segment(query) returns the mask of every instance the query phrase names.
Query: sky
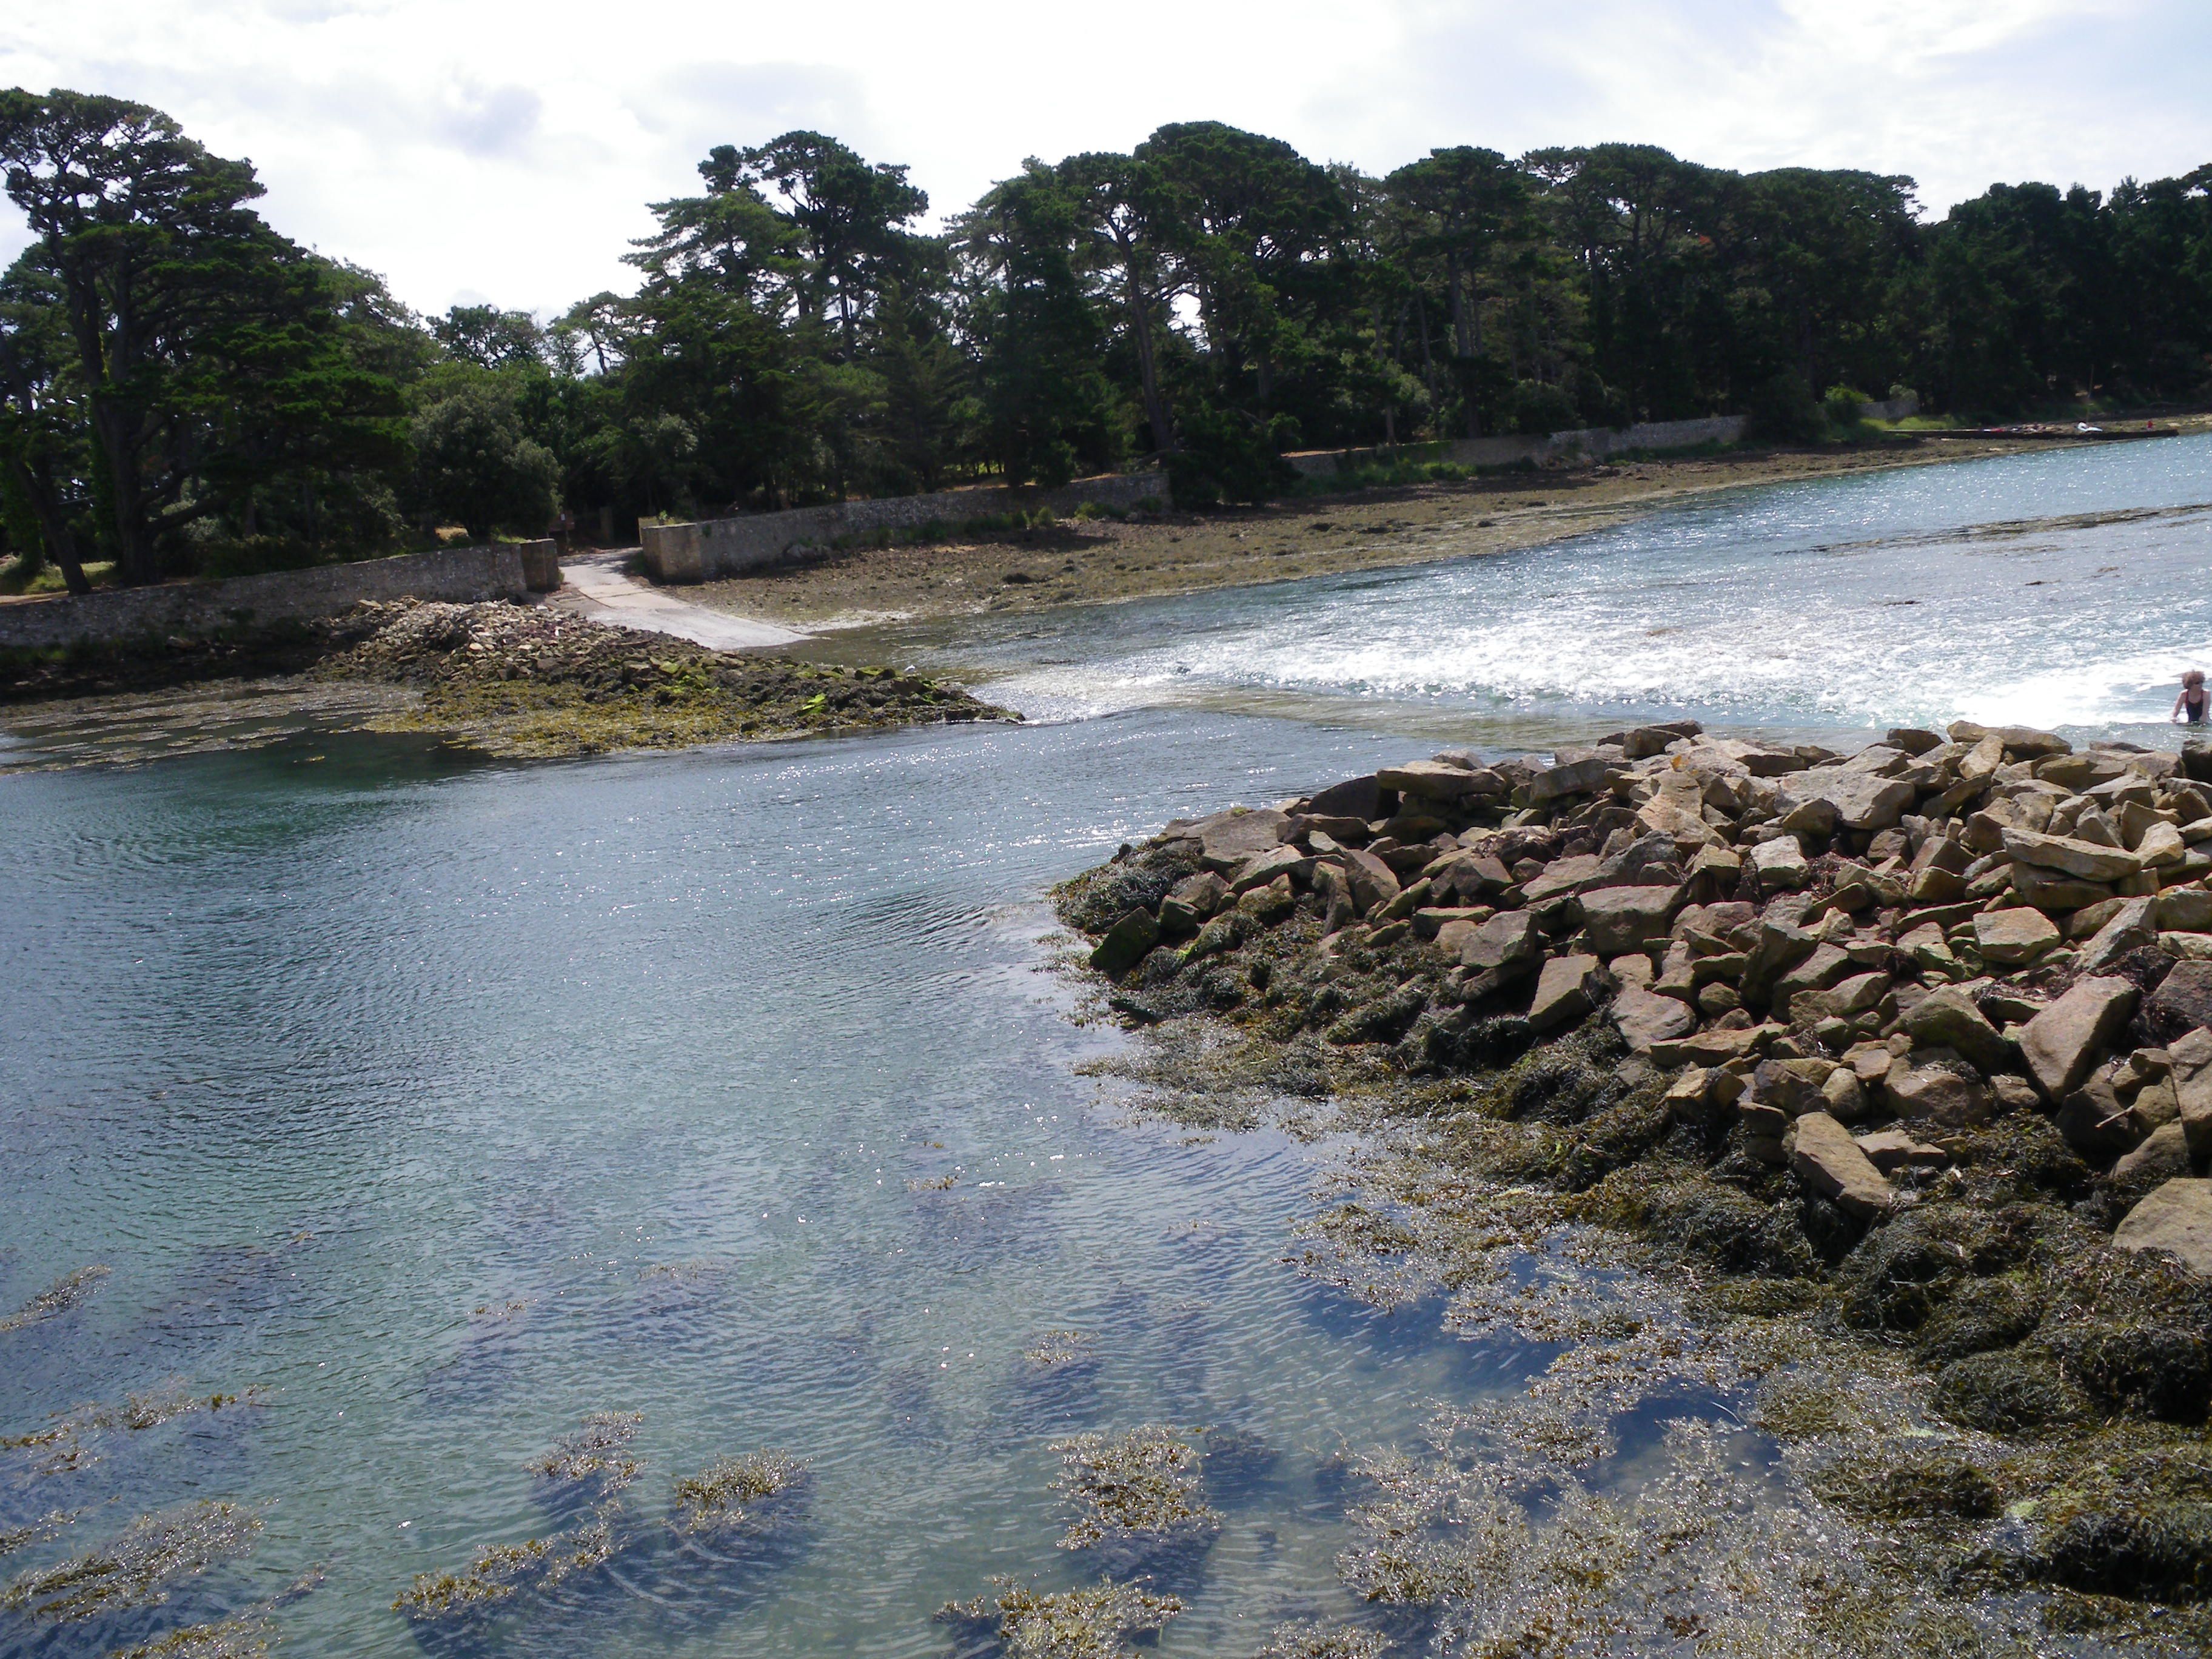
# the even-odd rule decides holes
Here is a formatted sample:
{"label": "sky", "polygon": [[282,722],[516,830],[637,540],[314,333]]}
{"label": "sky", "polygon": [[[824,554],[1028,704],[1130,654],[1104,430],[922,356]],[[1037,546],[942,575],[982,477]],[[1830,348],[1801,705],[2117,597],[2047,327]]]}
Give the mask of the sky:
{"label": "sky", "polygon": [[[0,84],[105,92],[160,106],[217,153],[251,159],[268,188],[264,215],[293,239],[385,274],[400,299],[425,312],[482,301],[549,313],[593,292],[635,286],[619,256],[653,227],[647,203],[696,190],[696,164],[714,143],[751,144],[802,125],[836,134],[872,160],[907,163],[938,214],[957,211],[1028,157],[1130,148],[1164,122],[1214,118],[1286,139],[1310,156],[1383,173],[1438,146],[1472,143],[1504,151],[1613,140],[1652,143],[1715,167],[1846,166],[1912,175],[1933,215],[2000,180],[2110,185],[2187,172],[2212,160],[2212,9],[2205,0],[1581,0],[1571,6],[1479,0],[1182,0],[1171,6],[1042,4],[1036,0],[842,0],[837,6],[684,0],[16,0],[0,15]],[[0,203],[0,256],[13,258],[26,237],[19,215]]]}

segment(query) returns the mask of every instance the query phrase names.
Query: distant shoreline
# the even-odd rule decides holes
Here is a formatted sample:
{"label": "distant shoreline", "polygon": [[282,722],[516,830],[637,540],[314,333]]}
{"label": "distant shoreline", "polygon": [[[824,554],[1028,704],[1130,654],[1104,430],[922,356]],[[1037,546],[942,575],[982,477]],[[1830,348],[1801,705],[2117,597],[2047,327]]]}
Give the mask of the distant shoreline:
{"label": "distant shoreline", "polygon": [[[2051,445],[2020,439],[1976,439],[1884,450],[1740,451],[1386,489],[1203,514],[1171,514],[1158,520],[1065,522],[1053,528],[923,544],[842,550],[817,558],[680,590],[688,601],[817,632],[1160,598],[1349,572],[1401,568],[1538,546],[1628,522],[1687,499],[1726,489],[2050,451]],[[2191,434],[2212,429],[2212,416],[2195,416],[2181,423]]]}

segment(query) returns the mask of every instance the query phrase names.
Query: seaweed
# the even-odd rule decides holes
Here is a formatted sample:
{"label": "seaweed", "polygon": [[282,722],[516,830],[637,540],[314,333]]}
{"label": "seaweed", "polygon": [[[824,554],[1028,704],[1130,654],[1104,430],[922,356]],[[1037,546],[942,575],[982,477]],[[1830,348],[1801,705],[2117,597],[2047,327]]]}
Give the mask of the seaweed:
{"label": "seaweed", "polygon": [[1063,1464],[1054,1486],[1078,1512],[1060,1542],[1064,1549],[1088,1548],[1108,1541],[1149,1545],[1208,1538],[1220,1528],[1220,1516],[1200,1499],[1204,1462],[1198,1449],[1172,1428],[1148,1425],[1115,1437],[1090,1432],[1053,1444]]}
{"label": "seaweed", "polygon": [[37,1294],[15,1313],[0,1318],[0,1334],[14,1334],[58,1316],[75,1308],[89,1297],[98,1283],[110,1275],[111,1269],[103,1264],[92,1264],[74,1269]]}
{"label": "seaweed", "polygon": [[10,1527],[0,1527],[0,1556],[9,1554],[56,1535],[62,1528],[73,1522],[76,1517],[73,1513],[54,1510],[24,1523]]}
{"label": "seaweed", "polygon": [[674,1523],[681,1531],[694,1533],[758,1530],[772,1523],[791,1499],[803,1496],[811,1480],[806,1466],[786,1454],[760,1451],[721,1460],[696,1475],[678,1479],[673,1487]]}
{"label": "seaweed", "polygon": [[109,1659],[266,1659],[278,1640],[277,1626],[264,1613],[257,1612],[220,1620],[184,1626],[114,1653]]}
{"label": "seaweed", "polygon": [[1130,1639],[1156,1634],[1184,1609],[1178,1596],[1152,1594],[1136,1585],[1111,1582],[1056,1592],[1043,1592],[1009,1578],[994,1579],[994,1593],[967,1603],[948,1603],[936,1616],[940,1621],[995,1637],[1007,1659],[1127,1659]]}
{"label": "seaweed", "polygon": [[200,1500],[139,1517],[108,1543],[56,1565],[22,1575],[0,1593],[0,1608],[58,1623],[87,1620],[118,1608],[156,1606],[167,1600],[169,1584],[248,1553],[264,1522],[258,1512],[229,1500]]}
{"label": "seaweed", "polygon": [[541,1574],[556,1546],[550,1540],[532,1539],[520,1544],[478,1546],[466,1568],[459,1572],[418,1573],[409,1587],[394,1598],[392,1607],[414,1620],[437,1620],[476,1612],[514,1596],[521,1587]]}
{"label": "seaweed", "polygon": [[1255,1659],[1381,1659],[1384,1647],[1384,1638],[1377,1632],[1345,1627],[1334,1627],[1310,1621],[1298,1621],[1277,1626],[1255,1656]]}
{"label": "seaweed", "polygon": [[1073,1329],[1053,1329],[1043,1332],[1022,1351],[1021,1358],[1036,1371],[1042,1372],[1059,1371],[1094,1364],[1097,1359],[1096,1341],[1085,1333]]}
{"label": "seaweed", "polygon": [[597,1413],[585,1418],[580,1430],[558,1438],[551,1449],[528,1465],[532,1473],[556,1485],[592,1487],[599,1497],[609,1496],[628,1486],[641,1470],[641,1462],[622,1455],[643,1419],[640,1413]]}

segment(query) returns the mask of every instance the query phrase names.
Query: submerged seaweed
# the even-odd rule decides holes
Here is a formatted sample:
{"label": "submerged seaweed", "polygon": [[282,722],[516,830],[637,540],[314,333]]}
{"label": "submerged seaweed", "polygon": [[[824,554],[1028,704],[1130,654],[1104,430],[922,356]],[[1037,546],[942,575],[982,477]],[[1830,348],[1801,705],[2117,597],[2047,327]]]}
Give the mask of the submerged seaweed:
{"label": "submerged seaweed", "polygon": [[1385,1646],[1383,1638],[1377,1632],[1345,1627],[1333,1627],[1308,1620],[1278,1626],[1255,1655],[1254,1659],[1381,1659]]}
{"label": "submerged seaweed", "polygon": [[530,1472],[557,1485],[590,1487],[603,1498],[625,1488],[641,1472],[642,1463],[623,1454],[643,1418],[641,1413],[599,1413],[586,1417],[579,1431],[559,1438],[549,1451],[529,1465]]}
{"label": "submerged seaweed", "polygon": [[64,1314],[88,1298],[100,1281],[110,1275],[111,1269],[103,1264],[92,1264],[73,1270],[33,1297],[15,1313],[0,1318],[0,1335],[17,1332]]}
{"label": "submerged seaweed", "polygon": [[278,1639],[278,1630],[274,1621],[258,1612],[217,1621],[182,1627],[118,1652],[110,1659],[267,1659]]}
{"label": "submerged seaweed", "polygon": [[808,1469],[796,1459],[781,1453],[761,1451],[723,1459],[697,1474],[677,1480],[673,1488],[674,1524],[689,1534],[757,1529],[772,1524],[787,1501],[802,1496],[811,1480]]}
{"label": "submerged seaweed", "polygon": [[948,1603],[937,1616],[942,1621],[996,1638],[1006,1659],[1127,1659],[1132,1639],[1154,1636],[1182,1611],[1183,1603],[1175,1595],[1156,1595],[1133,1585],[1106,1581],[1092,1586],[1047,1594],[1008,1578],[994,1580],[995,1593],[967,1603]]}
{"label": "submerged seaweed", "polygon": [[72,1513],[55,1510],[21,1525],[0,1528],[0,1556],[3,1556],[51,1538],[76,1518]]}
{"label": "submerged seaweed", "polygon": [[166,1601],[171,1583],[249,1553],[264,1522],[258,1512],[228,1500],[200,1500],[138,1518],[110,1542],[59,1565],[21,1576],[0,1592],[0,1607],[55,1623],[88,1619],[118,1608],[156,1606]]}
{"label": "submerged seaweed", "polygon": [[1073,1329],[1046,1330],[1023,1350],[1021,1357],[1029,1366],[1040,1372],[1063,1370],[1094,1364],[1097,1358],[1095,1340],[1085,1332]]}
{"label": "submerged seaweed", "polygon": [[1078,1512],[1060,1540],[1062,1548],[1079,1549],[1110,1542],[1148,1545],[1208,1537],[1220,1528],[1220,1516],[1200,1499],[1204,1461],[1198,1448],[1172,1428],[1149,1425],[1118,1436],[1085,1433],[1052,1446],[1063,1462],[1054,1486]]}

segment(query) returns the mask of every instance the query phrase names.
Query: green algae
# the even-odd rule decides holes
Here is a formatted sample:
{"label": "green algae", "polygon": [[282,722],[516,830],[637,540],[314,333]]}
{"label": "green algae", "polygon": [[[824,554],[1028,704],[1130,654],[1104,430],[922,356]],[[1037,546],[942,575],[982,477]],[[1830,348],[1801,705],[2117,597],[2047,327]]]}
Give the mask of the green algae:
{"label": "green algae", "polygon": [[171,1584],[248,1553],[264,1522],[257,1511],[229,1500],[199,1500],[136,1519],[121,1534],[100,1547],[53,1566],[25,1574],[0,1592],[0,1607],[56,1624],[83,1620],[121,1608],[151,1607],[166,1601]]}
{"label": "green algae", "polygon": [[263,1613],[254,1613],[182,1627],[124,1650],[118,1650],[109,1659],[267,1659],[279,1639],[277,1626]]}
{"label": "green algae", "polygon": [[1096,1341],[1088,1334],[1077,1329],[1051,1329],[1042,1333],[1022,1351],[1021,1358],[1036,1371],[1047,1372],[1071,1370],[1097,1363]]}
{"label": "green algae", "polygon": [[415,1620],[438,1620],[473,1613],[514,1596],[524,1585],[541,1577],[556,1547],[550,1540],[533,1539],[517,1544],[478,1546],[467,1567],[460,1571],[418,1574],[409,1587],[396,1596],[392,1607]]}
{"label": "green algae", "polygon": [[678,1479],[673,1486],[674,1523],[682,1532],[700,1533],[755,1529],[773,1522],[779,1501],[801,1495],[811,1483],[810,1471],[798,1459],[779,1452],[757,1451],[720,1461],[697,1474]]}
{"label": "green algae", "polygon": [[21,1331],[70,1311],[89,1297],[99,1283],[110,1275],[111,1269],[101,1264],[91,1264],[70,1272],[37,1294],[14,1313],[0,1318],[0,1335]]}
{"label": "green algae", "polygon": [[36,1477],[78,1472],[98,1460],[98,1437],[118,1429],[134,1433],[152,1429],[181,1416],[266,1404],[266,1392],[255,1384],[239,1393],[194,1394],[173,1380],[153,1390],[127,1395],[121,1407],[94,1403],[51,1415],[48,1427],[20,1436],[0,1437],[0,1450],[27,1450],[39,1454],[27,1472]]}
{"label": "green algae", "polygon": [[641,1413],[599,1413],[586,1417],[580,1430],[558,1438],[551,1449],[528,1466],[532,1474],[556,1484],[592,1487],[599,1497],[608,1496],[626,1487],[641,1472],[642,1463],[623,1454],[643,1417]]}
{"label": "green algae", "polygon": [[1384,1638],[1376,1632],[1301,1621],[1277,1626],[1255,1656],[1255,1659],[1382,1659]]}
{"label": "green algae", "polygon": [[0,1556],[7,1555],[51,1538],[77,1518],[73,1513],[54,1510],[24,1523],[10,1527],[0,1527]]}
{"label": "green algae", "polygon": [[1085,1433],[1054,1443],[1050,1449],[1062,1460],[1054,1487],[1076,1512],[1060,1542],[1062,1548],[1083,1549],[1109,1542],[1147,1546],[1207,1538],[1220,1528],[1220,1516],[1202,1501],[1203,1456],[1191,1439],[1164,1425],[1145,1425],[1120,1435]]}
{"label": "green algae", "polygon": [[977,1633],[995,1636],[1006,1659],[1133,1659],[1132,1640],[1155,1636],[1184,1609],[1177,1596],[1156,1595],[1134,1585],[1109,1581],[1059,1592],[1044,1592],[1008,1578],[994,1580],[994,1593],[968,1603],[949,1603],[936,1615],[939,1620]]}

